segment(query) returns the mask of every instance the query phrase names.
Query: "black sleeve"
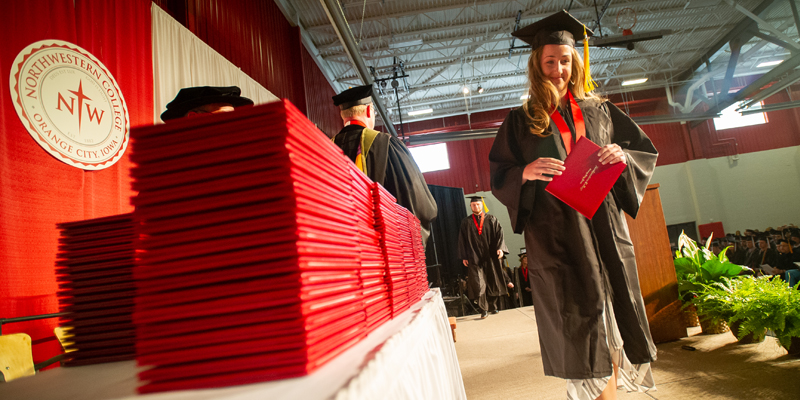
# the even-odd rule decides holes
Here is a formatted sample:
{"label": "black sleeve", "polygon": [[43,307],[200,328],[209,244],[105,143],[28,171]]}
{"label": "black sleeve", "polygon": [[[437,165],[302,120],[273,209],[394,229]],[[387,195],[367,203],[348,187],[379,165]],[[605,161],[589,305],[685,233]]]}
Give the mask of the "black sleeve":
{"label": "black sleeve", "polygon": [[636,217],[642,200],[655,168],[658,155],[657,151],[648,137],[631,118],[610,102],[606,102],[611,120],[613,131],[612,142],[618,144],[627,155],[627,167],[613,187],[613,193],[620,208],[632,217]]}
{"label": "black sleeve", "polygon": [[411,211],[420,221],[423,228],[429,229],[430,223],[436,216],[438,212],[436,203],[428,188],[424,178],[409,151],[399,139],[392,137],[389,141],[386,174],[383,186],[396,197],[397,203]]}
{"label": "black sleeve", "polygon": [[507,207],[511,221],[512,227],[515,233],[522,233],[526,220],[530,214],[535,196],[535,182],[522,183],[522,173],[527,164],[523,158],[517,136],[521,130],[528,129],[520,112],[511,111],[508,115],[499,129],[489,155],[492,193],[497,199]]}

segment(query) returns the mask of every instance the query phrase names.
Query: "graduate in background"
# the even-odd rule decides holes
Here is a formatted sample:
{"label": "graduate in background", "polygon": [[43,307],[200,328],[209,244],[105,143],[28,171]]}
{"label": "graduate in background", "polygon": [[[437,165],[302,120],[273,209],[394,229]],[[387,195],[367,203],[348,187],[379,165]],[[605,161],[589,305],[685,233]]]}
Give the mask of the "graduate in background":
{"label": "graduate in background", "polygon": [[391,134],[374,130],[376,112],[372,98],[372,85],[351,88],[333,97],[334,104],[340,108],[340,114],[345,126],[333,139],[334,143],[373,181],[380,184],[396,198],[397,203],[412,212],[420,220],[423,246],[425,245],[430,232],[430,224],[437,214],[437,206],[422,174],[405,145]]}
{"label": "graduate in background", "polygon": [[529,276],[528,260],[525,248],[522,248],[519,255],[520,265],[515,271],[518,277],[517,281],[519,282],[520,288],[520,296],[519,303],[520,307],[530,306],[533,305],[531,284]]}
{"label": "graduate in background", "polygon": [[477,304],[481,311],[481,319],[486,318],[489,312],[493,314],[498,313],[498,297],[508,295],[508,288],[513,288],[513,284],[503,270],[502,261],[504,254],[508,252],[504,239],[503,231],[496,217],[485,212],[482,198],[478,196],[471,196],[470,201],[471,215],[462,220],[459,233],[458,246],[458,254],[464,266],[468,268],[467,283],[467,297]]}
{"label": "graduate in background", "polygon": [[[628,116],[611,103],[591,93],[593,87],[588,68],[575,48],[576,42],[593,33],[566,11],[561,11],[511,34],[532,45],[532,52],[528,62],[529,98],[525,104],[509,113],[499,130],[490,153],[492,192],[507,207],[515,233],[524,233],[529,265],[533,299],[545,374],[567,379],[567,397],[571,399],[615,398],[618,384],[631,392],[655,387],[649,363],[656,359],[656,349],[651,336],[639,283],[633,248],[623,212],[635,217],[656,164],[657,152],[649,138]],[[547,183],[564,170],[564,160],[580,136],[601,146],[596,161],[603,164],[625,163],[626,168],[591,220],[545,191]],[[584,57],[588,57],[588,47],[584,47]]]}

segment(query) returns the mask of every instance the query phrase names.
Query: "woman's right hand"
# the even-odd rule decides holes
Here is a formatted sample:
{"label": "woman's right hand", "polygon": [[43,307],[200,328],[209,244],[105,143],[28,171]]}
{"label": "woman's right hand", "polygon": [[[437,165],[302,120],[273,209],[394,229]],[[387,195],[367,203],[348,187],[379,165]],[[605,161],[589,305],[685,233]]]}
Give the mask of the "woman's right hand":
{"label": "woman's right hand", "polygon": [[565,169],[563,161],[557,159],[542,157],[544,158],[539,158],[525,167],[522,174],[523,182],[530,180],[552,181],[552,175],[561,175]]}

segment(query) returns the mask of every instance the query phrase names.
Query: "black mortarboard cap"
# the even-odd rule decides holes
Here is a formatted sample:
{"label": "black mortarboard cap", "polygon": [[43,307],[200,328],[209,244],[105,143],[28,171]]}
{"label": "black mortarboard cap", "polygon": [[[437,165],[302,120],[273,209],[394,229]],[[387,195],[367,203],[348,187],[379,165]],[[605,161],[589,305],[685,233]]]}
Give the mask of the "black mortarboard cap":
{"label": "black mortarboard cap", "polygon": [[800,229],[796,228],[793,228],[790,230],[791,236],[800,237]]}
{"label": "black mortarboard cap", "polygon": [[756,240],[759,241],[769,241],[769,237],[767,234],[763,233],[756,235]]}
{"label": "black mortarboard cap", "polygon": [[480,196],[466,196],[470,201],[471,202],[476,202],[483,201],[482,197]]}
{"label": "black mortarboard cap", "polygon": [[526,256],[527,255],[526,252],[526,247],[525,249],[524,247],[520,249],[520,253],[517,255],[521,258],[522,256]]}
{"label": "black mortarboard cap", "polygon": [[341,93],[332,97],[334,105],[338,106],[342,111],[358,105],[364,105],[373,103],[372,94],[373,89],[372,85],[365,85],[363,86],[353,87],[344,91]]}
{"label": "black mortarboard cap", "polygon": [[578,20],[566,11],[563,10],[554,14],[544,18],[532,24],[513,32],[512,35],[531,45],[532,50],[548,44],[567,45],[575,47],[575,43],[584,39],[584,28],[587,36],[593,36],[593,32],[587,28]]}
{"label": "black mortarboard cap", "polygon": [[241,90],[238,86],[220,87],[202,86],[204,87],[193,87],[181,89],[173,100],[167,104],[166,109],[161,115],[162,122],[163,121],[184,117],[186,113],[195,108],[205,105],[219,103],[226,103],[236,107],[255,104],[252,100],[241,96]]}

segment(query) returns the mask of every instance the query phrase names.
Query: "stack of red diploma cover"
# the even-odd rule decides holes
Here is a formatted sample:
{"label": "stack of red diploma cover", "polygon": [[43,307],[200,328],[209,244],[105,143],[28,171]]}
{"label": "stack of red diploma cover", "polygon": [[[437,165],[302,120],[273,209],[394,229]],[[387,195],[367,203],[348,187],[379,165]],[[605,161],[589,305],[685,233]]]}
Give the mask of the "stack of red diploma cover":
{"label": "stack of red diploma cover", "polygon": [[152,367],[140,373],[141,392],[226,386],[306,375],[359,341],[370,331],[410,304],[403,253],[413,248],[402,248],[398,207],[387,191],[368,180],[328,138],[287,101],[227,113],[180,120],[167,124],[132,131],[134,189],[140,191],[134,201],[141,236],[135,277],[137,293],[134,314],[138,365]]}
{"label": "stack of red diploma cover", "polygon": [[109,217],[57,224],[60,234],[56,267],[56,275],[59,286],[58,294],[60,311],[68,314],[60,318],[60,324],[68,336],[64,349],[69,352],[65,365],[83,365],[134,359],[135,355],[135,333],[132,317],[134,306],[135,288],[132,276],[135,262],[135,246],[136,238],[132,214],[124,214]]}
{"label": "stack of red diploma cover", "polygon": [[409,295],[413,302],[422,297],[428,291],[428,285],[426,264],[425,251],[423,247],[419,220],[411,213],[407,212],[409,222],[411,237],[411,247],[413,251],[413,257],[412,264],[406,267],[409,271],[411,286]]}
{"label": "stack of red diploma cover", "polygon": [[391,305],[385,257],[380,235],[376,228],[376,219],[372,191],[374,183],[359,170],[354,164],[350,163],[350,172],[352,180],[351,190],[354,206],[354,219],[356,226],[360,258],[359,276],[361,278],[366,316],[367,332],[372,331],[391,318]]}
{"label": "stack of red diploma cover", "polygon": [[410,307],[410,301],[408,295],[408,283],[404,259],[404,251],[412,251],[411,247],[403,249],[403,230],[407,229],[407,217],[398,210],[406,210],[396,204],[395,199],[383,186],[373,182],[373,193],[376,216],[376,227],[380,233],[385,260],[387,267],[387,281],[390,293],[392,317],[396,316]]}

